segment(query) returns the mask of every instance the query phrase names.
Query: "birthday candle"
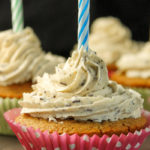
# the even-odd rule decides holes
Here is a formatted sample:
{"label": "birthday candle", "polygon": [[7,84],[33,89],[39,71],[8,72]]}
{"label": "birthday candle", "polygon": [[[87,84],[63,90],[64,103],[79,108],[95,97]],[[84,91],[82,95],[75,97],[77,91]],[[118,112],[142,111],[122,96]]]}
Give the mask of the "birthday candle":
{"label": "birthday candle", "polygon": [[78,49],[80,49],[82,45],[84,48],[84,49],[88,51],[88,45],[89,31],[89,27],[90,11],[90,0],[78,0],[78,10],[79,8],[78,13]]}
{"label": "birthday candle", "polygon": [[23,16],[23,9],[22,0],[11,0],[11,5],[12,19],[12,27],[14,32],[18,32],[22,30],[24,25]]}

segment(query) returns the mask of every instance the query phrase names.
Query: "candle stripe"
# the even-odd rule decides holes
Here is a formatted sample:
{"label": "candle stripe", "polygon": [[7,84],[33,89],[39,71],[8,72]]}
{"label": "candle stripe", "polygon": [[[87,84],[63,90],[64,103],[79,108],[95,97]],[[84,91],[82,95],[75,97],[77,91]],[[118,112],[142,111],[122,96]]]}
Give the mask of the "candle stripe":
{"label": "candle stripe", "polygon": [[[83,3],[84,8],[83,9],[81,12],[80,16],[79,17],[79,22],[80,22],[82,17],[84,16],[82,15],[87,16],[85,15],[84,15],[87,11],[88,13],[88,9],[87,9],[89,5],[88,4],[88,0],[85,4]],[[85,5],[85,6],[84,7],[84,5]]]}
{"label": "candle stripe", "polygon": [[83,25],[80,30],[79,35],[79,39],[84,31],[85,30],[87,30],[84,28],[87,28],[88,21],[89,19],[89,14],[86,19],[83,24]]}
{"label": "candle stripe", "polygon": [[21,12],[21,6],[18,10],[14,11],[13,17],[14,21],[17,17],[18,19],[18,16],[22,13],[18,13]]}
{"label": "candle stripe", "polygon": [[23,11],[22,0],[11,0],[11,4],[12,18],[12,22],[13,30],[14,32],[18,32],[22,30],[24,25],[23,18]]}
{"label": "candle stripe", "polygon": [[79,0],[79,9],[81,5],[83,0]]}
{"label": "candle stripe", "polygon": [[[88,41],[87,43],[88,38],[88,31],[89,29],[87,25],[84,29],[86,31],[82,33],[79,39],[83,39],[83,41],[79,40],[80,41],[80,45],[82,46],[82,44],[87,51],[87,49]],[[86,37],[87,37],[87,38],[86,39]],[[81,44],[81,42],[82,42],[82,43]],[[80,47],[80,48],[81,48],[81,47]]]}
{"label": "candle stripe", "polygon": [[[88,31],[87,34],[86,33],[85,37],[83,41],[83,44],[85,45],[88,38]],[[85,46],[86,48],[87,46],[88,45]]]}
{"label": "candle stripe", "polygon": [[23,27],[22,21],[23,22],[22,18],[23,20],[22,15],[20,12],[20,15],[18,17],[18,24],[16,24],[16,29],[17,27],[18,31],[20,31],[24,28]]}
{"label": "candle stripe", "polygon": [[88,50],[88,45],[89,29],[89,21],[90,15],[89,11],[90,5],[90,0],[79,0],[79,4],[78,8],[79,6],[78,22],[78,49],[80,49],[82,45],[86,50]]}

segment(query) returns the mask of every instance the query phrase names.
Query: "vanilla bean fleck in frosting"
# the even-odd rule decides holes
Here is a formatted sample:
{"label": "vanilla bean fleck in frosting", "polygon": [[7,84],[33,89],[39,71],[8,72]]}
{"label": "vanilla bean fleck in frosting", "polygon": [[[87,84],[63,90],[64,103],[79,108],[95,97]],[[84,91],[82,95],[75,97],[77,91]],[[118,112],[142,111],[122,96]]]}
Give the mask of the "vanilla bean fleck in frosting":
{"label": "vanilla bean fleck in frosting", "polygon": [[[137,54],[127,54],[123,56],[118,60],[117,64],[119,71],[124,72],[127,77],[131,77],[135,78],[133,77],[144,78],[150,78],[150,42],[147,42],[141,51],[136,53]],[[127,62],[129,63],[126,63]]]}
{"label": "vanilla bean fleck in frosting", "polygon": [[22,113],[28,114],[32,116],[52,120],[57,120],[57,118],[61,119],[74,118],[75,120],[84,121],[91,120],[95,122],[100,122],[104,120],[109,120],[114,121],[120,119],[132,117],[137,118],[141,116],[141,112],[143,100],[139,94],[132,90],[126,89],[112,81],[109,81],[106,66],[102,59],[99,58],[94,52],[90,50],[87,52],[82,48],[78,51],[74,51],[71,57],[63,64],[59,64],[56,69],[56,73],[52,75],[46,73],[43,77],[39,77],[37,83],[33,87],[33,93],[25,93],[23,97],[23,101],[20,101],[20,103],[23,108]]}
{"label": "vanilla bean fleck in frosting", "polygon": [[54,67],[59,63],[64,61],[65,60],[61,57],[55,56],[49,53],[50,54],[46,54],[42,51],[41,46],[41,44],[38,38],[35,34],[31,28],[27,27],[23,31],[16,33],[15,33],[11,30],[0,32],[0,85],[4,85],[4,86],[12,84],[23,83],[30,80],[35,81],[35,80],[37,76],[41,76],[44,72],[52,73],[53,72],[54,74]]}

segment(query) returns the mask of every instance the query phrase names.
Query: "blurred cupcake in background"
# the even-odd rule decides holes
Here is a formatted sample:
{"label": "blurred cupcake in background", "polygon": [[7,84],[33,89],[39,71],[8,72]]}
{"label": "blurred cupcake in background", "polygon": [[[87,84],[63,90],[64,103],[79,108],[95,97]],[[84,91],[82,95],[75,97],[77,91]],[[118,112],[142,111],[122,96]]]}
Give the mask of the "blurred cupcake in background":
{"label": "blurred cupcake in background", "polygon": [[136,42],[132,40],[132,35],[130,31],[126,26],[122,24],[118,18],[110,17],[101,17],[103,18],[99,18],[94,21],[91,27],[91,33],[89,37],[89,42],[90,48],[97,52],[97,55],[103,59],[107,65],[108,69],[111,70],[116,70],[117,68],[116,63],[120,56],[127,53],[134,53],[140,50],[143,45],[144,44],[140,42]]}
{"label": "blurred cupcake in background", "polygon": [[150,42],[147,42],[141,51],[136,53],[137,54],[127,54],[121,57],[116,64],[117,64],[118,70],[119,71],[115,72],[111,75],[111,79],[116,81],[121,84],[125,86],[134,88],[136,90],[142,95],[145,100],[144,105],[145,109],[146,109],[150,110]]}
{"label": "blurred cupcake in background", "polygon": [[28,27],[21,31],[22,32],[15,33],[11,30],[4,31],[0,32],[0,134],[12,134],[12,132],[5,121],[3,117],[3,113],[8,110],[12,108],[19,107],[18,102],[18,100],[22,99],[22,93],[25,92],[30,92],[32,91],[31,84],[36,82],[36,77],[38,76],[42,76],[44,72],[53,73],[55,72],[55,66],[60,63],[65,61],[66,60],[62,57],[53,55],[50,53],[46,54],[42,51],[41,46],[41,44],[38,38],[30,27]]}

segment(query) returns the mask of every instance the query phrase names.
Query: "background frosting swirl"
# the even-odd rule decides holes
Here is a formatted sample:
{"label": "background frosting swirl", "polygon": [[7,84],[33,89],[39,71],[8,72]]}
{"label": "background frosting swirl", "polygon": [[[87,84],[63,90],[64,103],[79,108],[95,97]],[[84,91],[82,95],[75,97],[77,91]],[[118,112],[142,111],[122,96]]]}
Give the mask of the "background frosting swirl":
{"label": "background frosting swirl", "polygon": [[[50,59],[50,58],[52,54],[46,54],[49,56],[45,56],[45,54],[42,50],[41,48],[41,44],[37,36],[36,36],[31,28],[27,27],[23,31],[16,33],[15,33],[11,30],[0,32],[0,85],[7,85],[21,83],[25,82],[29,80],[33,80],[33,82],[38,75],[42,75],[45,71],[48,72],[53,71],[54,73],[54,68],[53,64]],[[57,64],[61,62],[64,62],[64,59],[60,57],[61,58],[55,60],[55,64]],[[51,68],[53,69],[51,71],[50,67]],[[57,57],[56,55],[55,58]]]}
{"label": "background frosting swirl", "polygon": [[102,17],[97,19],[93,22],[93,23],[91,27],[91,33],[89,37],[89,44],[92,49],[97,52],[97,55],[103,59],[107,65],[114,63],[116,63],[116,62],[120,56],[126,53],[132,52],[133,53],[139,50],[143,45],[144,44],[140,42],[136,42],[132,40],[132,35],[130,31],[126,26],[121,23],[119,19],[112,17]]}
{"label": "background frosting swirl", "polygon": [[69,58],[65,64],[60,64],[56,69],[56,74],[50,75],[46,74],[42,77],[38,77],[38,83],[33,86],[33,93],[25,93],[23,100],[19,103],[23,106],[22,113],[27,113],[34,117],[40,117],[51,120],[55,120],[56,118],[65,119],[72,117],[76,120],[90,120],[98,122],[105,120],[110,120],[114,121],[120,119],[131,117],[135,118],[140,117],[143,100],[139,94],[131,90],[125,89],[121,86],[113,82],[108,80],[107,70],[103,60],[96,56],[95,52],[90,51],[86,52],[82,49],[79,51],[75,51],[70,59]]}
{"label": "background frosting swirl", "polygon": [[[118,69],[126,74],[126,76],[131,77],[149,78],[150,78],[150,42],[147,42],[141,51],[138,52],[134,54],[127,54],[123,56],[119,59],[117,63]],[[127,62],[129,63],[126,63]]]}

